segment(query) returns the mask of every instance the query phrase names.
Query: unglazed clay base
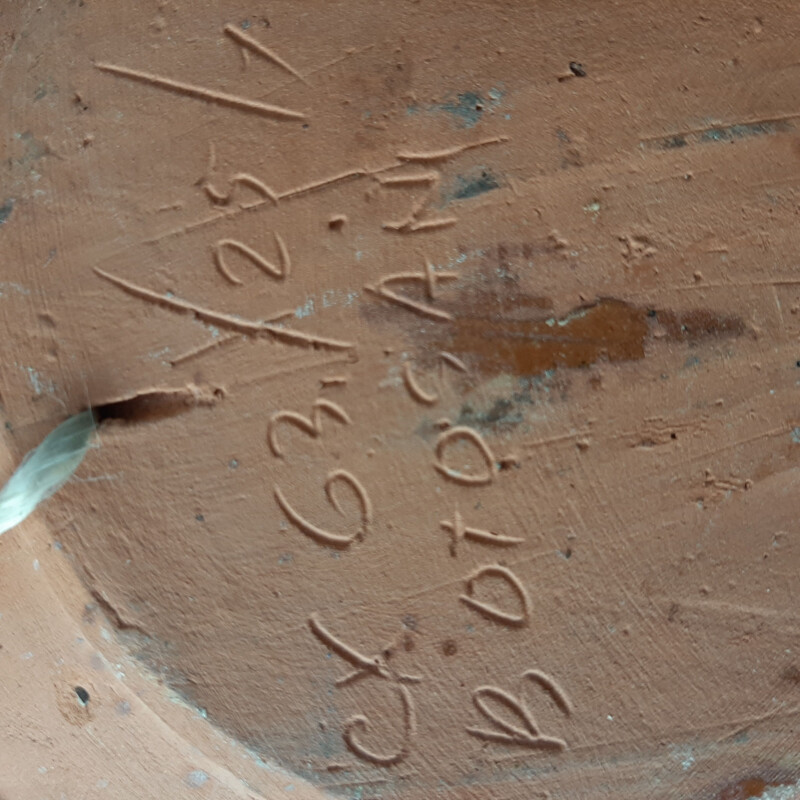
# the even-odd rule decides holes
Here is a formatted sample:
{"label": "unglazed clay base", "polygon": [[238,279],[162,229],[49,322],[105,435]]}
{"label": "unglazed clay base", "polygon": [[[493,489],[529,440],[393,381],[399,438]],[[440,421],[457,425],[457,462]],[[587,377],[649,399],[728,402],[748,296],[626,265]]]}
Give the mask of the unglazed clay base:
{"label": "unglazed clay base", "polygon": [[772,798],[800,797],[797,484],[800,477],[798,203],[800,144],[794,3],[445,2],[87,2],[11,3],[3,15],[4,152],[0,203],[3,478],[64,417],[92,405],[106,418],[75,479],[0,542],[0,679],[5,699],[0,784],[2,798],[131,797],[552,798]]}

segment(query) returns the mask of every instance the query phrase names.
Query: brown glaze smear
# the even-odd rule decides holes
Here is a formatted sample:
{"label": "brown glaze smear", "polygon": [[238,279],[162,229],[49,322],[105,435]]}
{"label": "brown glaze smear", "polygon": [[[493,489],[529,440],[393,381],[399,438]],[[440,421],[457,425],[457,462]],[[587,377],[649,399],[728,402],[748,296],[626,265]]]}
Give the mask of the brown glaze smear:
{"label": "brown glaze smear", "polygon": [[649,331],[646,310],[615,299],[603,299],[592,305],[580,308],[560,318],[536,319],[511,319],[494,314],[485,316],[475,315],[456,317],[437,343],[438,347],[470,358],[484,374],[512,373],[518,375],[534,375],[558,367],[574,367],[587,366],[601,359],[612,361],[638,360],[644,357],[644,343]]}
{"label": "brown glaze smear", "polygon": [[745,800],[762,797],[765,791],[769,788],[784,786],[788,785],[788,782],[773,781],[768,781],[761,777],[749,777],[741,780],[724,788],[718,796],[717,800]]}
{"label": "brown glaze smear", "polygon": [[542,296],[531,296],[516,290],[515,281],[490,281],[489,286],[469,287],[462,290],[459,306],[449,309],[453,319],[436,340],[436,346],[469,359],[484,376],[506,373],[529,377],[559,367],[584,367],[601,360],[612,362],[638,360],[644,357],[646,340],[651,336],[693,345],[712,338],[730,338],[745,334],[746,326],[742,318],[723,315],[709,309],[681,311],[640,307],[616,298],[603,298],[594,303],[579,306],[560,318],[552,316],[552,299]]}

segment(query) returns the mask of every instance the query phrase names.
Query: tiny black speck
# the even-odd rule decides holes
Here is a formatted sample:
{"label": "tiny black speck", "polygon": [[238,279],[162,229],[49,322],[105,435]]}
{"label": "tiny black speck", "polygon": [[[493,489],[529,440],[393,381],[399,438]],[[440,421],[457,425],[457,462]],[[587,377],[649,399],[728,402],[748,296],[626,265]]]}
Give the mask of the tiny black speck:
{"label": "tiny black speck", "polygon": [[569,68],[573,75],[580,77],[586,77],[587,73],[585,69],[581,63],[575,62],[574,61],[569,63]]}
{"label": "tiny black speck", "polygon": [[84,687],[80,686],[75,686],[74,690],[78,698],[83,705],[88,704],[90,697],[89,693]]}
{"label": "tiny black speck", "polygon": [[203,514],[197,514],[195,517],[195,519],[199,522],[204,522],[205,520],[205,518]]}

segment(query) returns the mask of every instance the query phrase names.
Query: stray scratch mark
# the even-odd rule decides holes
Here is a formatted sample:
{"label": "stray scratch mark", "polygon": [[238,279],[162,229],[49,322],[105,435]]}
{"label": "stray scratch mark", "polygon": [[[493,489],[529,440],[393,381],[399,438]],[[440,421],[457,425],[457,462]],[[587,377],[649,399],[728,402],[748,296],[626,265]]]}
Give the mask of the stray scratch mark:
{"label": "stray scratch mark", "polygon": [[[800,278],[778,278],[773,280],[745,281],[732,280],[717,282],[697,282],[690,284],[667,287],[668,291],[681,292],[688,292],[718,290],[749,289],[756,287],[765,288],[787,286],[787,287],[800,285]],[[647,296],[646,291],[631,292],[631,297]],[[720,252],[714,250],[708,252]]]}
{"label": "stray scratch mark", "polygon": [[719,447],[707,450],[704,450],[697,455],[687,459],[688,464],[703,460],[713,455],[732,449],[738,449],[745,445],[758,441],[784,435],[791,430],[791,426],[782,426],[768,430],[745,439],[734,441]]}
{"label": "stray scratch mark", "polygon": [[201,355],[210,350],[243,339],[242,335],[235,333],[231,333],[205,344],[199,346],[187,352],[176,357],[169,362],[172,367],[176,366]]}
{"label": "stray scratch mark", "polygon": [[260,102],[182,82],[145,72],[107,63],[98,63],[94,65],[100,70],[172,92],[243,111],[278,119],[297,120],[305,120],[305,115],[299,112],[273,105]]}
{"label": "stray scratch mark", "polygon": [[327,178],[282,192],[277,196],[281,199],[284,199],[296,197],[307,194],[322,188],[358,177],[362,177],[368,174],[367,170],[361,169],[355,169]]}
{"label": "stray scratch mark", "polygon": [[373,49],[375,45],[371,44],[360,48],[348,48],[344,54],[325,63],[311,70],[308,75],[313,75],[321,71],[329,68],[349,58],[360,55]]}
{"label": "stray scratch mark", "polygon": [[800,712],[800,708],[797,707],[783,711],[778,707],[760,715],[751,716],[738,721],[737,727],[728,731],[717,739],[715,743],[717,744],[725,742],[736,737],[743,732],[757,724],[768,720],[772,720],[780,717],[785,718],[794,716]]}

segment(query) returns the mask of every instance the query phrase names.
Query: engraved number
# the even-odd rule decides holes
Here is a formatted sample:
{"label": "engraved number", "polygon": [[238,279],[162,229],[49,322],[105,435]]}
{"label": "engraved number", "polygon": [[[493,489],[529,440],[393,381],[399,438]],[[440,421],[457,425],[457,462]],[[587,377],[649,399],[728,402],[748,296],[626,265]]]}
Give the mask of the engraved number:
{"label": "engraved number", "polygon": [[[483,485],[491,482],[497,469],[495,458],[482,436],[471,428],[464,426],[457,426],[450,428],[439,436],[436,443],[434,468],[444,476],[457,483],[468,485]],[[444,458],[447,447],[456,440],[465,440],[471,442],[475,447],[485,467],[483,471],[475,473],[465,473],[448,466],[445,462]]]}
{"label": "engraved number", "polygon": [[328,500],[338,513],[343,514],[335,488],[337,482],[345,483],[349,486],[356,498],[360,509],[360,524],[353,534],[339,534],[328,531],[310,522],[300,515],[290,504],[279,487],[274,485],[274,495],[279,506],[291,523],[302,532],[320,544],[340,548],[346,548],[354,541],[363,539],[372,521],[372,504],[365,489],[355,476],[345,470],[340,469],[329,472],[324,487]]}
{"label": "engraved number", "polygon": [[255,250],[243,243],[233,239],[222,239],[216,242],[212,249],[215,263],[221,274],[231,283],[237,285],[242,285],[243,281],[233,273],[228,265],[224,254],[227,249],[240,255],[266,274],[278,280],[282,280],[288,277],[291,267],[291,263],[287,248],[278,233],[274,234],[280,261],[279,266],[271,262]]}
{"label": "engraved number", "polygon": [[[567,743],[560,738],[543,735],[535,719],[523,702],[498,687],[490,686],[481,686],[473,691],[473,702],[476,708],[494,727],[490,730],[472,727],[466,729],[469,734],[486,741],[522,746],[532,749],[548,749],[563,750],[567,748]],[[568,717],[571,713],[571,705],[565,694],[554,680],[540,670],[528,670],[523,676],[538,684],[550,697],[556,706]],[[510,712],[518,724],[514,724],[504,719],[492,705]]]}
{"label": "engraved number", "polygon": [[319,399],[314,402],[310,416],[305,417],[295,412],[286,410],[278,412],[269,419],[267,438],[270,448],[275,456],[283,458],[283,452],[278,443],[277,436],[277,428],[279,424],[284,423],[291,424],[310,436],[317,438],[322,434],[322,416],[323,412],[344,424],[352,424],[352,420],[341,406],[331,401],[323,399]]}

